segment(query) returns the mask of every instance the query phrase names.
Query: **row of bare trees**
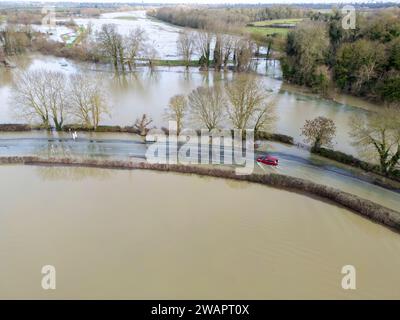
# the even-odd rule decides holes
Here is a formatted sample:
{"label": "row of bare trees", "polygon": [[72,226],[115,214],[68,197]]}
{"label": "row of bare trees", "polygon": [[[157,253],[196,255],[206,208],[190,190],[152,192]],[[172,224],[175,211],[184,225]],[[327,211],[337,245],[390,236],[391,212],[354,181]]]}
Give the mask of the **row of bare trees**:
{"label": "row of bare trees", "polygon": [[124,36],[119,33],[115,24],[104,24],[99,32],[97,32],[97,46],[102,55],[110,60],[116,72],[125,73],[127,67],[131,72],[135,67],[138,59],[141,58],[148,60],[150,65],[156,54],[155,50],[148,42],[148,38],[145,30],[140,27],[131,30],[127,36]]}
{"label": "row of bare trees", "polygon": [[12,26],[6,26],[0,29],[0,54],[4,56],[19,54],[24,52],[29,45],[31,40],[32,34],[32,30],[28,27],[19,27],[19,28]]}
{"label": "row of bare trees", "polygon": [[67,77],[64,73],[41,69],[41,70],[22,72],[17,75],[13,89],[12,97],[16,112],[21,117],[27,120],[35,123],[40,122],[43,127],[48,128],[54,127],[57,130],[62,130],[66,120],[72,120],[90,129],[96,129],[103,116],[108,113],[106,98],[102,89],[102,83],[101,79],[90,77],[86,75],[78,74]]}
{"label": "row of bare trees", "polygon": [[[226,69],[231,62],[235,71],[246,71],[250,69],[251,64],[251,60],[255,53],[256,49],[256,45],[250,38],[234,36],[234,35],[211,31],[204,29],[196,31],[185,29],[181,33],[178,39],[177,44],[178,52],[182,57],[187,68],[189,67],[194,55],[199,57],[200,66],[204,69],[208,69],[212,64],[216,70]],[[126,36],[122,36],[118,31],[115,25],[111,24],[104,24],[101,29],[97,34],[97,45],[100,52],[103,56],[109,59],[113,66],[115,71],[124,73],[127,67],[132,72],[138,59],[148,60],[150,67],[156,55],[155,49],[149,44],[147,34],[142,28],[138,27],[134,29]]]}
{"label": "row of bare trees", "polygon": [[[256,51],[256,45],[250,38],[244,37],[240,37],[220,32],[216,32],[203,29],[196,31],[192,31],[189,29],[184,29],[179,36],[177,43],[178,53],[182,56],[187,68],[189,66],[193,55],[195,54],[200,57],[199,61],[202,68],[207,70],[212,64],[216,70],[227,69],[229,64],[232,63],[233,67],[236,71],[246,71],[250,69],[251,64],[251,60]],[[211,55],[213,52],[213,59],[211,59]]]}
{"label": "row of bare trees", "polygon": [[[212,87],[200,87],[192,91],[187,97],[183,95],[177,95],[171,98],[165,114],[167,119],[176,121],[178,134],[183,128],[185,121],[189,121],[197,126],[196,128],[205,127],[210,131],[221,128],[225,125],[231,125],[232,128],[243,130],[248,129],[254,129],[256,136],[258,132],[270,129],[276,119],[274,111],[274,105],[273,96],[265,91],[258,79],[254,75],[248,74],[237,75],[235,80],[224,86],[217,84]],[[224,119],[229,119],[228,123]]]}

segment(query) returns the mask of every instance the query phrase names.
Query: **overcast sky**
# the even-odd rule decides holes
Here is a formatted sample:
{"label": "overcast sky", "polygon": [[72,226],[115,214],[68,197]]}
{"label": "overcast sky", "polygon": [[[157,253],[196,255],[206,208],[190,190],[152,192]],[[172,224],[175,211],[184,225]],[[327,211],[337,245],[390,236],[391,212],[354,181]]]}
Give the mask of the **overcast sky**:
{"label": "overcast sky", "polygon": [[[383,0],[143,0],[144,4],[145,3],[180,3],[201,4],[208,3],[206,4],[235,3],[265,3],[304,3],[331,3],[368,2],[390,2]],[[102,0],[85,0],[84,2],[105,2],[109,3],[116,2],[137,3],[141,3],[142,0],[130,1],[132,0]],[[36,2],[79,2],[81,1],[69,0],[61,0],[57,1],[53,0],[43,0],[41,1],[33,1]],[[15,2],[27,2],[30,0],[16,0]],[[0,2],[10,2],[10,0],[0,0]],[[392,0],[392,2],[400,3],[400,0]]]}

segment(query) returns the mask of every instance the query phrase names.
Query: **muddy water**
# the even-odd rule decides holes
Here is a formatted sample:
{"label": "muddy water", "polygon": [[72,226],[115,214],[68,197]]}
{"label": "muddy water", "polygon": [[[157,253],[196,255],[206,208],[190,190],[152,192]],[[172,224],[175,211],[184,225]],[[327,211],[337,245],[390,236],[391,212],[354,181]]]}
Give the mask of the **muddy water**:
{"label": "muddy water", "polygon": [[[87,63],[79,63],[60,58],[38,55],[33,55],[12,61],[20,69],[26,70],[45,69],[64,72],[68,74],[77,72],[88,73],[104,77],[104,88],[109,98],[109,116],[104,117],[101,124],[120,125],[132,125],[138,117],[145,113],[153,118],[153,124],[158,127],[167,126],[164,114],[170,98],[178,93],[186,95],[199,86],[208,85],[212,86],[219,81],[225,82],[232,80],[232,73],[221,74],[210,72],[199,72],[197,68],[191,68],[188,73],[182,67],[172,68],[157,68],[157,72],[149,72],[147,68],[138,68],[137,72],[130,74],[123,79],[115,77],[106,66]],[[257,72],[261,74],[260,79],[264,84],[266,91],[276,95],[276,110],[277,120],[272,130],[293,136],[296,140],[301,141],[301,128],[306,120],[321,116],[325,116],[334,120],[337,127],[337,134],[334,147],[348,153],[357,154],[357,150],[352,146],[348,134],[350,130],[349,119],[353,116],[360,116],[367,112],[376,110],[379,106],[370,104],[364,101],[343,95],[339,95],[335,97],[336,102],[327,100],[307,94],[295,87],[283,84],[281,79],[282,75],[279,63],[275,61],[267,61],[260,59],[258,63]],[[143,10],[130,12],[118,12],[103,14],[99,19],[76,19],[77,23],[81,25],[91,24],[94,32],[99,30],[103,24],[110,23],[115,24],[120,32],[126,36],[131,30],[139,26],[145,30],[149,37],[149,43],[157,49],[157,57],[164,59],[178,59],[176,44],[181,28],[148,18]],[[20,119],[11,99],[11,87],[14,70],[0,69],[0,123],[19,122],[26,122],[26,119]],[[185,126],[192,126],[188,121]],[[73,122],[73,118],[68,121]]]}
{"label": "muddy water", "polygon": [[[59,58],[35,55],[18,61],[18,68],[32,70],[45,68],[45,69],[62,71],[68,74],[78,72],[91,73],[95,76],[102,76],[106,80],[104,88],[109,94],[109,114],[103,118],[102,123],[114,125],[132,125],[136,119],[145,113],[152,117],[154,125],[158,127],[167,126],[167,122],[165,118],[165,110],[171,97],[177,94],[187,95],[198,86],[213,85],[218,82],[232,81],[232,73],[220,74],[212,72],[200,72],[194,67],[187,72],[182,68],[159,68],[154,72],[149,72],[147,68],[139,68],[137,72],[127,75],[124,79],[116,78],[102,66],[92,64],[78,63]],[[260,81],[263,81],[266,91],[276,96],[275,110],[277,120],[272,130],[293,136],[296,140],[301,141],[301,128],[305,121],[321,115],[333,119],[337,127],[337,134],[334,147],[348,153],[356,153],[355,149],[351,144],[348,134],[350,130],[349,120],[352,116],[365,114],[366,112],[376,110],[377,106],[344,96],[335,97],[339,102],[330,101],[300,92],[295,88],[286,85],[282,86],[282,81],[271,76],[260,76]],[[11,99],[11,85],[14,71],[0,69],[0,123],[21,122],[27,121],[19,118]],[[269,74],[273,74],[273,67],[279,68],[279,64],[269,66]],[[189,120],[186,125],[191,126]],[[73,118],[68,121],[73,122]]]}
{"label": "muddy water", "polygon": [[[0,298],[282,298],[400,298],[400,256],[400,236],[384,227],[370,222],[342,208],[300,195],[276,190],[268,187],[208,178],[142,171],[114,171],[97,169],[2,166],[0,170],[1,177],[11,177],[0,181],[2,204],[0,222]],[[57,274],[57,290],[49,292],[41,289],[41,267],[48,264],[55,265]],[[357,290],[345,291],[341,289],[341,267],[350,264],[357,268]]]}

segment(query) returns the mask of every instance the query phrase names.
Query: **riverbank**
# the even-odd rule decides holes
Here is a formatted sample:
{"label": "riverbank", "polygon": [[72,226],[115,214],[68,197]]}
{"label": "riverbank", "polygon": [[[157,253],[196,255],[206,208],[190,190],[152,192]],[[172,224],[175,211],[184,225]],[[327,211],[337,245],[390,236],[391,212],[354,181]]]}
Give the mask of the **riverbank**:
{"label": "riverbank", "polygon": [[76,166],[111,169],[118,169],[133,170],[137,169],[163,171],[214,177],[240,181],[244,181],[261,184],[280,189],[299,193],[329,201],[336,204],[347,208],[373,221],[400,232],[400,212],[390,209],[366,199],[360,197],[334,188],[315,183],[311,181],[299,178],[274,173],[266,174],[236,175],[234,171],[226,169],[220,169],[201,166],[170,165],[162,164],[151,164],[143,162],[111,161],[105,160],[58,158],[46,158],[25,156],[27,157],[0,157],[0,164],[15,164],[32,165],[55,166]]}
{"label": "riverbank", "polygon": [[359,96],[353,95],[346,93],[341,93],[337,91],[334,91],[328,96],[313,92],[311,88],[306,86],[297,85],[289,82],[282,77],[282,85],[281,90],[306,96],[340,104],[345,104],[355,108],[358,108],[362,110],[367,111],[373,112],[380,108],[381,106],[375,102]]}

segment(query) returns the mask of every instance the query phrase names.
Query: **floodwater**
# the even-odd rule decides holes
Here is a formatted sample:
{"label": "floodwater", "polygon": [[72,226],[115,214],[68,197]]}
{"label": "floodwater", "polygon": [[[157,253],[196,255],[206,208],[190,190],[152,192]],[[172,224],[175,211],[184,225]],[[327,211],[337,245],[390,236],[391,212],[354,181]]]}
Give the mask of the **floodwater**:
{"label": "floodwater", "polygon": [[[66,157],[77,159],[99,159],[131,161],[146,161],[146,152],[149,144],[144,142],[143,138],[132,134],[79,132],[78,137],[75,141],[71,138],[71,133],[63,133],[39,131],[15,133],[11,132],[0,134],[0,156],[37,156],[48,158]],[[272,167],[254,163],[254,173],[264,174],[271,173],[277,173],[301,178],[325,185],[337,188],[343,191],[351,193],[398,211],[400,207],[400,186],[397,191],[391,190],[372,184],[371,178],[360,176],[359,170],[345,166],[322,157],[311,154],[306,150],[283,144],[267,141],[263,141],[255,153],[255,157],[267,153],[279,158],[279,167]],[[216,167],[232,169],[230,165],[221,164]]]}
{"label": "floodwater", "polygon": [[[105,79],[103,89],[107,92],[109,108],[109,114],[103,117],[102,124],[117,125],[131,125],[145,113],[153,119],[152,125],[160,128],[168,125],[165,115],[165,111],[171,97],[177,94],[187,95],[198,86],[212,86],[217,83],[226,83],[232,80],[234,75],[230,72],[224,73],[202,72],[195,68],[191,68],[187,71],[181,67],[159,67],[152,73],[147,67],[139,67],[137,71],[129,74],[123,78],[117,78],[104,66],[93,64],[75,62],[60,58],[38,55],[34,55],[17,61],[18,68],[27,70],[44,69],[61,71],[70,74],[78,72],[89,73]],[[357,154],[356,150],[351,144],[348,134],[350,130],[349,120],[353,116],[359,116],[371,111],[376,110],[379,106],[372,105],[355,98],[350,99],[346,96],[337,96],[338,102],[331,101],[303,93],[296,88],[283,84],[279,77],[279,64],[269,64],[267,75],[259,75],[260,79],[263,83],[267,93],[275,98],[275,112],[278,119],[271,130],[277,132],[293,136],[298,141],[302,141],[301,128],[306,120],[321,116],[325,116],[334,120],[337,127],[337,134],[334,147],[348,153]],[[0,123],[27,122],[19,117],[11,98],[12,92],[11,88],[14,70],[0,69]],[[273,68],[277,69],[277,77],[270,76],[275,74]],[[186,126],[191,126],[190,121],[186,121]],[[73,123],[73,118],[68,121]]]}
{"label": "floodwater", "polygon": [[[334,205],[293,193],[247,183],[147,171],[114,171],[101,169],[15,166],[0,166],[0,175],[14,178],[0,181],[2,200],[0,225],[0,298],[134,298],[138,299],[211,298],[225,299],[312,298],[346,299],[351,298],[400,298],[400,235]],[[41,287],[41,267],[52,264],[56,269],[56,290],[45,291]],[[342,290],[341,285],[343,265],[353,265],[356,269],[356,290]]]}
{"label": "floodwater", "polygon": [[179,59],[180,57],[178,53],[176,43],[182,28],[153,19],[146,16],[146,11],[142,10],[136,11],[104,13],[98,18],[80,18],[74,19],[77,24],[86,26],[90,24],[93,31],[93,35],[100,30],[103,24],[112,24],[116,25],[118,32],[123,35],[127,36],[132,29],[139,27],[146,31],[147,38],[147,43],[153,47],[156,51],[156,56],[161,59]]}
{"label": "floodwater", "polygon": [[[400,235],[336,205],[301,195],[254,184],[203,177],[144,171],[125,171],[83,168],[24,166],[0,166],[2,206],[0,213],[0,298],[54,298],[221,299],[310,298],[349,299],[400,299]],[[107,66],[76,62],[51,56],[29,55],[12,62],[21,70],[50,69],[72,74],[78,71],[104,77],[104,89],[109,97],[110,115],[102,119],[102,124],[130,125],[144,113],[150,115],[156,127],[167,126],[164,112],[170,98],[177,94],[187,94],[196,87],[232,81],[233,73],[200,72],[196,69],[158,67],[153,73],[143,67],[123,79],[115,77]],[[291,135],[301,142],[300,129],[305,120],[322,115],[332,118],[338,127],[335,147],[345,152],[356,153],[348,138],[349,117],[362,115],[379,107],[342,94],[329,101],[303,92],[299,88],[283,84],[279,62],[260,60],[257,69],[266,91],[276,95],[275,107],[278,118],[273,131]],[[124,134],[79,133],[78,141],[72,141],[68,133],[0,133],[0,156],[25,155],[91,157],[129,160],[143,157],[147,147],[139,138]],[[281,165],[274,169],[256,165],[257,172],[276,172],[308,179],[345,190],[398,211],[400,194],[357,179],[346,169],[300,149],[264,141],[261,149],[279,157]],[[148,32],[150,42],[156,45],[159,59],[177,59],[176,42],[180,28],[147,18],[143,11],[104,14],[100,19],[77,19],[78,24],[91,23],[95,31],[104,23],[115,23],[121,33],[128,34],[130,29],[140,26]],[[18,116],[11,99],[11,87],[15,70],[0,69],[0,123],[23,122]],[[41,268],[45,265],[56,266],[57,290],[44,291],[41,287]],[[346,265],[353,265],[357,272],[357,290],[343,290],[341,268]],[[69,31],[61,28],[54,36]]]}
{"label": "floodwater", "polygon": [[[165,117],[165,110],[171,97],[177,94],[187,95],[198,86],[212,86],[219,82],[225,83],[232,80],[233,74],[229,72],[223,73],[201,72],[196,68],[191,68],[187,71],[181,67],[158,67],[154,72],[150,72],[148,68],[139,67],[136,72],[129,74],[125,77],[116,78],[108,66],[86,63],[81,63],[55,57],[38,55],[31,55],[12,61],[19,69],[26,70],[45,69],[60,71],[70,74],[78,72],[91,73],[104,79],[104,89],[109,97],[109,114],[102,119],[102,124],[119,125],[131,125],[145,113],[153,119],[153,125],[159,127],[168,126]],[[271,130],[279,133],[291,135],[298,141],[302,141],[301,129],[306,119],[312,119],[318,116],[325,116],[334,120],[337,128],[337,135],[334,142],[334,148],[349,153],[357,155],[357,150],[352,145],[348,134],[350,130],[349,122],[352,116],[361,116],[371,111],[377,110],[379,106],[345,95],[337,95],[333,101],[328,100],[302,92],[300,88],[288,85],[283,83],[281,69],[278,61],[266,61],[262,59],[254,61],[256,70],[267,92],[274,97],[277,120]],[[139,26],[145,30],[149,38],[149,43],[157,49],[157,58],[166,59],[179,59],[176,44],[181,28],[147,17],[144,10],[139,11],[106,13],[97,18],[90,19],[86,18],[76,19],[76,24],[85,25],[91,24],[94,34],[99,30],[103,24],[111,23],[116,25],[119,32],[128,36],[129,31]],[[12,92],[11,88],[14,70],[0,69],[0,123],[21,122],[26,122],[26,119],[20,119],[11,99]],[[56,26],[61,29],[59,33],[65,32],[64,26]],[[193,126],[187,120],[186,126]],[[73,118],[68,120],[73,123]]]}

